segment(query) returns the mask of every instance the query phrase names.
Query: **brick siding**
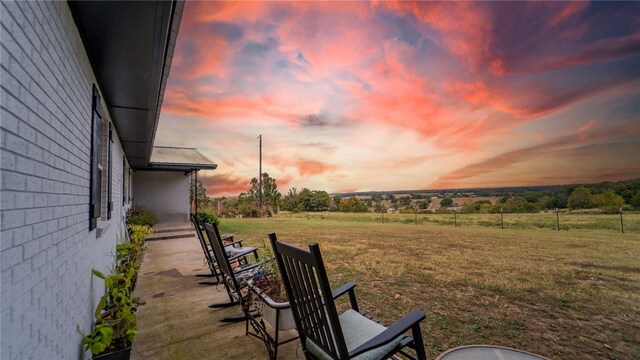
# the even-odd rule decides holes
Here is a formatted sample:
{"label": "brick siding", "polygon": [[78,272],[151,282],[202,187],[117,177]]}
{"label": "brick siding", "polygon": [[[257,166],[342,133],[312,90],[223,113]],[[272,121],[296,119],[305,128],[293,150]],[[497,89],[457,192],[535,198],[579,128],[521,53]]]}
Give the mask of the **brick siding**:
{"label": "brick siding", "polygon": [[1,2],[0,16],[2,43],[0,105],[1,235],[0,359],[75,359],[87,357],[80,348],[81,333],[90,332],[94,307],[105,288],[100,279],[92,278],[90,270],[94,267],[105,272],[112,266],[114,247],[124,230],[122,222],[126,208],[122,203],[122,148],[116,133],[112,151],[112,186],[114,209],[111,220],[100,219],[96,230],[89,232],[89,191],[91,108],[92,86],[96,81],[81,39],[66,2]]}

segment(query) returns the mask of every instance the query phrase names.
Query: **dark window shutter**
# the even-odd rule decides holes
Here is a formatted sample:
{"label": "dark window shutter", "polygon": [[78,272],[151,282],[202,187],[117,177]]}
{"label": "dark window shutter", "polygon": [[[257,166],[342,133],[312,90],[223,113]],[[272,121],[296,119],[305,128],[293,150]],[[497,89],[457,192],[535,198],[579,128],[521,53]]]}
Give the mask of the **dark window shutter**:
{"label": "dark window shutter", "polygon": [[108,195],[107,200],[108,198],[107,209],[107,220],[111,219],[112,212],[113,208],[112,191],[112,154],[113,132],[113,127],[112,123],[109,123],[109,138],[107,150],[108,152],[108,170],[107,191]]}
{"label": "dark window shutter", "polygon": [[122,206],[124,206],[126,202],[126,188],[127,190],[126,183],[126,162],[125,157],[123,154],[122,163]]}
{"label": "dark window shutter", "polygon": [[90,202],[89,217],[90,221],[89,230],[91,231],[97,227],[97,220],[101,215],[101,203],[100,199],[101,181],[99,167],[99,145],[100,147],[99,136],[102,113],[102,109],[99,95],[96,87],[94,84],[92,99],[91,134],[90,189]]}
{"label": "dark window shutter", "polygon": [[132,175],[131,168],[129,168],[128,171],[129,175],[128,173],[128,203],[131,203],[132,195]]}

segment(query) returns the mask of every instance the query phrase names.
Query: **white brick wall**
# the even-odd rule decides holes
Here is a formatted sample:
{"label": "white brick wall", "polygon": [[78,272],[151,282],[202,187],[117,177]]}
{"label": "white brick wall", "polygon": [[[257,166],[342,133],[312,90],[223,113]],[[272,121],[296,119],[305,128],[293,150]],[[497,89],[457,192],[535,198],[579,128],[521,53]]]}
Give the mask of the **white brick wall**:
{"label": "white brick wall", "polygon": [[92,267],[105,271],[113,264],[113,249],[123,229],[122,221],[125,209],[122,205],[122,148],[116,133],[113,151],[113,193],[114,211],[111,221],[99,220],[98,230],[89,232],[89,188],[91,109],[92,86],[96,81],[76,27],[66,2],[2,2],[0,10],[1,37],[0,138],[1,201],[0,206],[1,224],[0,359],[75,359],[85,357],[80,346],[81,337],[76,328],[85,333],[90,331],[95,304],[104,290],[103,284],[91,276]]}

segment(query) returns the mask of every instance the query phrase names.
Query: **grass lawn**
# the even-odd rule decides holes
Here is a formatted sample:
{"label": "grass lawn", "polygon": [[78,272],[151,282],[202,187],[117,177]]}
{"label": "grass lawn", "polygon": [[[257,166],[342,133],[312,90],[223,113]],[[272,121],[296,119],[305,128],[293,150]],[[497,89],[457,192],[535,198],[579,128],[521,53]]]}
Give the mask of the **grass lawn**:
{"label": "grass lawn", "polygon": [[279,240],[303,246],[315,241],[320,244],[332,285],[336,287],[347,281],[355,281],[360,308],[389,324],[415,307],[427,312],[427,319],[423,323],[424,341],[430,358],[449,348],[465,344],[494,344],[518,348],[553,358],[575,359],[593,358],[632,359],[640,355],[640,233],[621,234],[610,231],[574,230],[558,232],[546,229],[501,229],[478,226],[454,227],[427,223],[417,226],[398,223],[381,223],[361,221],[294,218],[281,217],[268,219],[222,219],[221,228],[224,233],[234,233],[251,245],[268,246],[267,232],[277,232]]}

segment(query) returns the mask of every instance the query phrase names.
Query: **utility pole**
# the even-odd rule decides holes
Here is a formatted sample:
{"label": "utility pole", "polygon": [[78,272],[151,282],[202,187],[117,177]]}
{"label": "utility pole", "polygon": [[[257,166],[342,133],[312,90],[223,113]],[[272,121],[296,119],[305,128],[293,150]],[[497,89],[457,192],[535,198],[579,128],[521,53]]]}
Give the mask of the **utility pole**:
{"label": "utility pole", "polygon": [[259,175],[258,179],[259,183],[259,209],[260,217],[263,217],[263,195],[262,190],[263,192],[262,183],[262,135],[260,134],[258,138],[259,138]]}

